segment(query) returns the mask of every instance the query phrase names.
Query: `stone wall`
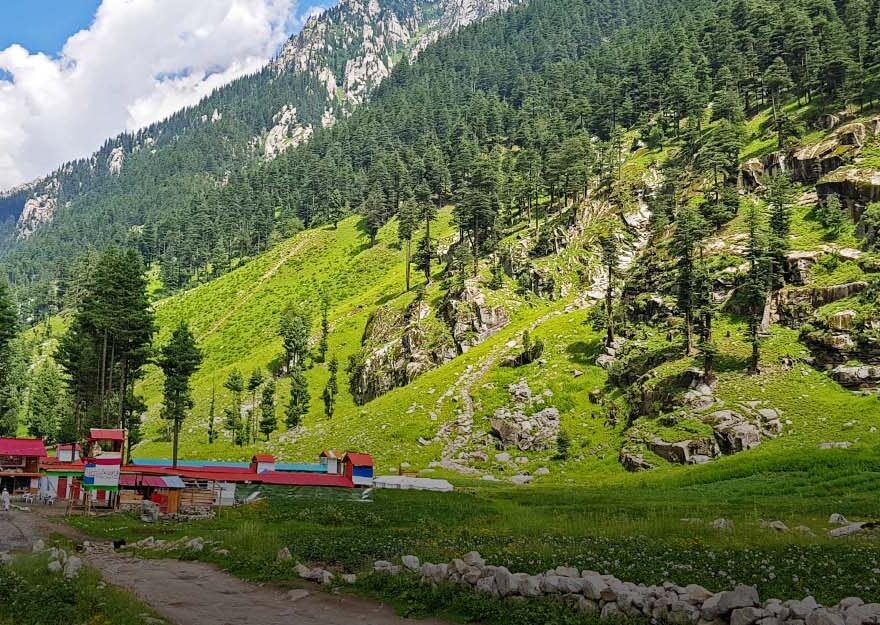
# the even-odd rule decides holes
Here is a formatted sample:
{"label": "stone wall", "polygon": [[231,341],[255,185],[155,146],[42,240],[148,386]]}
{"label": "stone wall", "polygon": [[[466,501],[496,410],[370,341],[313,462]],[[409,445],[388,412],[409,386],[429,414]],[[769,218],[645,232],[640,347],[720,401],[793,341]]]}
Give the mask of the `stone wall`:
{"label": "stone wall", "polygon": [[761,599],[756,588],[740,584],[732,590],[715,593],[693,583],[683,586],[668,582],[654,586],[622,581],[613,576],[562,565],[539,575],[510,572],[506,567],[488,565],[478,552],[471,552],[446,564],[422,563],[413,555],[402,556],[400,566],[387,561],[377,561],[374,565],[374,572],[418,575],[425,583],[454,585],[495,597],[513,597],[523,600],[540,597],[555,598],[570,604],[573,608],[604,620],[617,621],[631,620],[678,625],[880,625],[880,603],[867,604],[857,597],[846,598],[833,606],[820,606],[812,596],[799,600]]}

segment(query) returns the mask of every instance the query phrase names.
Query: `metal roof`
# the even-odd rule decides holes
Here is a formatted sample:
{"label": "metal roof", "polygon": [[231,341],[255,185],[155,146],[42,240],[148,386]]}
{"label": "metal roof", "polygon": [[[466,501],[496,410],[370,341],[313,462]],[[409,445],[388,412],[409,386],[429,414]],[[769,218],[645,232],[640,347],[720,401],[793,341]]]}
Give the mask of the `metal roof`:
{"label": "metal roof", "polygon": [[90,431],[90,439],[95,440],[103,440],[124,441],[125,434],[124,430],[118,429],[106,429],[92,428]]}
{"label": "metal roof", "polygon": [[347,461],[351,462],[355,466],[365,466],[372,467],[374,464],[372,457],[368,454],[347,452],[343,458],[343,462]]}
{"label": "metal roof", "polygon": [[43,458],[47,456],[46,450],[42,440],[37,439],[0,438],[0,455],[9,456],[19,456]]}

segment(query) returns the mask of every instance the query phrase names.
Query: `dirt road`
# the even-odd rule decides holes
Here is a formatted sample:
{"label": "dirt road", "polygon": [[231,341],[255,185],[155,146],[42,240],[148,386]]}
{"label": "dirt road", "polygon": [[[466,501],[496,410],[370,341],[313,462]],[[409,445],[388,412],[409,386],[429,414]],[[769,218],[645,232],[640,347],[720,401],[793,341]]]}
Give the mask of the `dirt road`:
{"label": "dirt road", "polygon": [[439,621],[414,621],[399,617],[388,606],[342,594],[336,595],[317,590],[294,590],[288,593],[247,583],[203,563],[172,560],[142,560],[117,554],[90,557],[91,563],[101,571],[106,581],[130,591],[164,617],[178,625],[347,625],[353,623],[364,623],[372,625],[441,625]]}
{"label": "dirt road", "polygon": [[[106,582],[129,591],[174,625],[350,625],[355,622],[376,625],[446,625],[437,620],[417,621],[398,617],[389,606],[345,594],[331,594],[313,586],[288,592],[278,589],[247,583],[207,564],[174,560],[144,560],[109,549],[101,549],[85,556],[91,565],[101,572]],[[0,513],[0,551],[28,551],[36,540],[59,532],[72,539],[82,539],[75,529],[49,519],[59,516],[60,511],[35,506],[31,512]]]}

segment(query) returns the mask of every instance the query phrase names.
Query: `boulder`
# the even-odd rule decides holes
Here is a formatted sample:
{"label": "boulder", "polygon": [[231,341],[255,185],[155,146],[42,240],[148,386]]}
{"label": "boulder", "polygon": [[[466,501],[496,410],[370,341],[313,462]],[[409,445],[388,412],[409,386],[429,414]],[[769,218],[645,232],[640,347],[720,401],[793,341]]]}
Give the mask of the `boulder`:
{"label": "boulder", "polygon": [[63,573],[65,578],[71,579],[77,576],[82,568],[84,562],[79,557],[71,556],[66,561],[63,568]]}
{"label": "boulder", "polygon": [[484,567],[486,563],[484,558],[476,551],[471,551],[464,555],[461,559],[467,565],[476,567],[480,568]]}
{"label": "boulder", "polygon": [[805,619],[815,610],[819,607],[814,597],[809,596],[802,600],[792,600],[784,602],[783,605],[789,609],[790,615],[793,619]]}
{"label": "boulder", "polygon": [[819,608],[811,613],[806,619],[806,625],[846,625],[844,618],[840,615],[826,608]]}
{"label": "boulder", "polygon": [[635,472],[654,469],[654,465],[644,459],[643,455],[633,453],[626,450],[622,449],[619,455],[619,461],[626,471]]}
{"label": "boulder", "polygon": [[863,389],[880,387],[880,365],[855,365],[849,366],[840,364],[830,372],[831,377],[838,383],[846,388],[855,389]]}
{"label": "boulder", "polygon": [[601,599],[603,593],[608,589],[608,585],[602,577],[598,575],[585,575],[583,578],[583,593],[586,598],[597,601]]}
{"label": "boulder", "polygon": [[790,530],[785,523],[777,520],[778,521],[773,521],[769,523],[767,527],[771,529],[775,530],[779,532],[787,532]]}
{"label": "boulder", "polygon": [[505,597],[518,591],[520,580],[516,577],[505,567],[500,566],[495,568],[494,575],[495,588],[499,596]]}
{"label": "boulder", "polygon": [[519,586],[518,591],[521,596],[526,597],[535,597],[543,595],[543,576],[531,575],[523,576],[519,581]]}
{"label": "boulder", "polygon": [[721,614],[728,614],[733,610],[738,608],[753,607],[759,605],[760,600],[758,592],[755,587],[740,584],[736,586],[734,590],[730,591],[725,591],[718,594],[718,612]]}
{"label": "boulder", "polygon": [[827,319],[827,323],[830,328],[837,330],[846,330],[848,331],[853,329],[855,320],[857,316],[857,312],[853,310],[847,309],[833,314]]}
{"label": "boulder", "polygon": [[411,555],[404,555],[401,559],[404,568],[410,571],[416,571],[420,569],[420,563],[419,559],[415,556]]}
{"label": "boulder", "polygon": [[770,615],[767,611],[761,608],[751,607],[742,607],[733,610],[730,617],[730,625],[751,625],[761,619]]}
{"label": "boulder", "polygon": [[707,438],[699,438],[670,443],[660,439],[655,439],[647,444],[650,450],[667,461],[679,464],[698,464],[697,456],[709,458],[717,456],[719,452],[714,440]]}
{"label": "boulder", "polygon": [[550,449],[554,444],[560,428],[560,413],[555,407],[547,407],[531,415],[527,415],[520,409],[511,409],[503,407],[497,409],[490,421],[492,429],[490,433],[499,441],[500,445],[506,448],[516,448],[522,451]]}
{"label": "boulder", "polygon": [[868,524],[864,523],[851,523],[829,530],[829,535],[833,537],[840,537],[856,535],[863,532]]}
{"label": "boulder", "polygon": [[730,421],[715,425],[714,430],[715,438],[722,453],[731,454],[751,449],[760,445],[761,439],[761,433],[759,428],[755,424],[745,421]]}
{"label": "boulder", "polygon": [[57,560],[51,560],[48,564],[47,568],[50,573],[60,573],[63,569],[63,565]]}
{"label": "boulder", "polygon": [[829,524],[838,525],[848,525],[849,523],[845,516],[839,513],[832,513],[829,518],[828,521]]}
{"label": "boulder", "polygon": [[498,596],[499,594],[494,576],[490,577],[484,577],[478,580],[475,589],[477,592],[494,596]]}

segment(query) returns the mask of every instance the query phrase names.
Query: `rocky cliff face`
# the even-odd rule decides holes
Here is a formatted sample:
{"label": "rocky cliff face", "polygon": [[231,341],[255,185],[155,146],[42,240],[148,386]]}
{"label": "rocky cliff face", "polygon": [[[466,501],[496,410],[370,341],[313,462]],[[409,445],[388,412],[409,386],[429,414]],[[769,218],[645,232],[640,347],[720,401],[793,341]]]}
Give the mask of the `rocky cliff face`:
{"label": "rocky cliff face", "polygon": [[275,63],[277,70],[309,72],[319,78],[327,92],[328,103],[339,101],[345,110],[363,102],[380,82],[389,75],[396,62],[403,57],[412,58],[432,42],[458,28],[472,23],[517,4],[519,0],[428,0],[405,5],[369,0],[342,0],[336,7],[310,19],[300,34],[288,41]]}
{"label": "rocky cliff face", "polygon": [[362,350],[349,364],[350,390],[358,403],[363,404],[393,389],[408,384],[420,375],[449,361],[458,354],[448,327],[435,315],[429,304],[423,301],[417,301],[402,311],[389,306],[382,306],[374,312],[367,323],[362,341]]}
{"label": "rocky cliff face", "polygon": [[16,225],[16,239],[27,239],[41,226],[51,221],[57,208],[60,185],[56,179],[52,178],[40,182],[35,186],[31,195],[24,204]]}
{"label": "rocky cliff face", "polygon": [[438,309],[434,309],[427,302],[416,300],[404,311],[388,306],[379,307],[372,315],[365,328],[361,351],[349,364],[350,389],[358,403],[365,403],[393,389],[410,383],[418,376],[447,362],[493,335],[509,323],[509,314],[503,307],[487,305],[485,296],[476,284],[472,282],[459,291],[450,292],[445,296]]}

